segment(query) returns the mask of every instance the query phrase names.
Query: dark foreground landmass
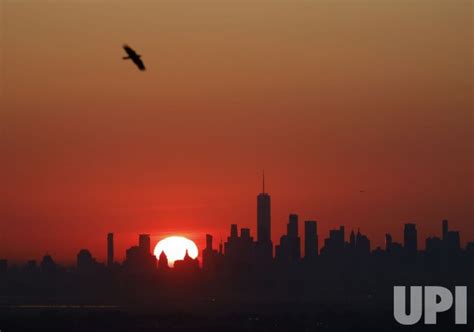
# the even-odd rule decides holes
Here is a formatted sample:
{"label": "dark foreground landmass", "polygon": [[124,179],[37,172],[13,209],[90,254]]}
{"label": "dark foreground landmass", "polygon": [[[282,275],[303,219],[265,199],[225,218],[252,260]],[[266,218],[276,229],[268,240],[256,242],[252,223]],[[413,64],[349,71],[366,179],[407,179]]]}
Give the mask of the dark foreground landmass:
{"label": "dark foreground landmass", "polygon": [[[455,261],[450,264],[435,266],[417,261],[409,263],[387,264],[376,263],[364,264],[356,260],[310,266],[263,266],[259,268],[230,270],[226,273],[210,274],[200,271],[170,271],[145,275],[105,272],[101,274],[80,274],[74,271],[38,272],[34,274],[17,271],[0,276],[0,332],[34,331],[323,331],[472,331],[474,299],[470,292],[473,282],[472,264],[459,264]],[[454,326],[454,310],[449,311],[438,315],[438,325],[425,325],[421,322],[412,326],[402,326],[395,321],[393,314],[393,289],[394,285],[413,286],[442,286],[453,290],[455,286],[463,285],[468,287],[468,325]]]}
{"label": "dark foreground landmass", "polygon": [[402,326],[395,322],[391,312],[382,310],[370,311],[349,310],[345,309],[336,310],[321,309],[311,313],[306,310],[300,311],[296,309],[280,312],[273,310],[255,311],[251,310],[233,313],[195,313],[187,311],[171,313],[154,313],[152,308],[133,307],[125,308],[97,308],[87,307],[65,308],[2,308],[0,321],[1,331],[132,331],[406,331],[473,331],[470,327],[453,325],[451,317],[441,316],[436,326],[419,324],[412,326]]}

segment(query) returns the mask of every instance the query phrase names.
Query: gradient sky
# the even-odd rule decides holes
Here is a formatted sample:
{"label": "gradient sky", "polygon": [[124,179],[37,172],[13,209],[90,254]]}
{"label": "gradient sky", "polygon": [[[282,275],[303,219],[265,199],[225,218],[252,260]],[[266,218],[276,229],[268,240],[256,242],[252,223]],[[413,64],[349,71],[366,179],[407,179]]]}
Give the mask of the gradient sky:
{"label": "gradient sky", "polygon": [[[160,0],[154,1],[126,0],[2,0],[1,14],[0,193],[0,256],[13,260],[38,259],[47,252],[59,261],[73,262],[79,249],[86,247],[101,261],[105,256],[106,232],[116,233],[116,257],[123,258],[125,249],[135,243],[138,232],[152,233],[154,242],[169,234],[187,235],[202,248],[205,233],[213,234],[217,242],[228,235],[231,222],[256,232],[256,195],[261,191],[261,171],[265,169],[268,190],[272,197],[272,236],[275,244],[285,229],[289,212],[299,213],[301,230],[303,220],[318,219],[321,243],[330,229],[342,224],[369,234],[373,247],[383,244],[385,232],[392,232],[397,242],[402,240],[403,222],[417,222],[421,244],[426,236],[441,233],[441,219],[448,218],[453,228],[461,230],[462,241],[474,240],[473,187],[473,1],[417,0],[362,0],[358,1],[324,0]],[[122,59],[122,43],[128,43],[142,54],[148,70],[142,73]]]}

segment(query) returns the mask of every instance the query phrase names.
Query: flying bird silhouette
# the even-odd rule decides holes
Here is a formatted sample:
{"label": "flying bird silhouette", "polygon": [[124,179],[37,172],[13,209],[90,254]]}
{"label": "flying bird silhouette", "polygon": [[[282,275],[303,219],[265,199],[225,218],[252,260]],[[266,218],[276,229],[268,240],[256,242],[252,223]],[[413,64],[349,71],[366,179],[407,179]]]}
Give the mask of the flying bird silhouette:
{"label": "flying bird silhouette", "polygon": [[128,56],[122,58],[125,60],[130,59],[131,59],[136,66],[142,71],[146,70],[142,60],[141,59],[141,55],[137,54],[133,49],[126,44],[123,47]]}

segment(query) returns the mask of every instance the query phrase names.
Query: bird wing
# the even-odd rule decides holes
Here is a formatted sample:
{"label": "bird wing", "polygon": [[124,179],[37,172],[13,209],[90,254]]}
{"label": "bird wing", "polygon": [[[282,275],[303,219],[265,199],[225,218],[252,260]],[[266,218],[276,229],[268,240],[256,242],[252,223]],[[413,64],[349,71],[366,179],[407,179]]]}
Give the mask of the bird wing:
{"label": "bird wing", "polygon": [[145,67],[143,61],[138,57],[134,57],[136,58],[132,58],[132,61],[136,64],[139,69],[143,71],[144,69],[145,71]]}
{"label": "bird wing", "polygon": [[136,57],[137,54],[136,53],[132,48],[125,44],[123,47],[123,48],[128,55],[128,56],[132,57]]}

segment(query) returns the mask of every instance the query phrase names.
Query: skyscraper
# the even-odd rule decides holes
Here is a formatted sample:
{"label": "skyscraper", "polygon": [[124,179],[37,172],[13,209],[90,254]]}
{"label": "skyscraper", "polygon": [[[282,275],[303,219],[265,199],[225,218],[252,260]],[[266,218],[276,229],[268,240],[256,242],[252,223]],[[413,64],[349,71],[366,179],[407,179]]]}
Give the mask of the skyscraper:
{"label": "skyscraper", "polygon": [[345,229],[343,225],[338,229],[334,229],[329,231],[329,238],[325,239],[324,246],[321,250],[321,255],[339,255],[343,254],[345,247]]}
{"label": "skyscraper", "polygon": [[386,241],[385,239],[385,249],[388,253],[389,252],[391,251],[393,242],[392,235],[387,233],[385,237]]}
{"label": "skyscraper", "polygon": [[237,224],[231,224],[231,233],[224,245],[224,250],[225,256],[229,258],[234,264],[246,264],[250,263],[254,261],[254,255],[255,242],[253,241],[253,237],[251,237],[249,228],[242,228],[241,231],[240,236],[238,236]]}
{"label": "skyscraper", "polygon": [[139,237],[139,247],[147,253],[150,253],[151,248],[150,239],[150,235],[148,234],[140,234]]}
{"label": "skyscraper", "polygon": [[265,191],[265,179],[263,176],[263,191],[257,197],[257,242],[262,243],[271,241],[271,208],[270,197]]}
{"label": "skyscraper", "polygon": [[289,217],[289,222],[287,226],[287,235],[290,237],[298,237],[298,215],[294,214],[290,214]]}
{"label": "skyscraper", "polygon": [[263,174],[263,188],[262,192],[257,197],[257,254],[259,259],[268,260],[273,257],[273,247],[271,239],[271,209],[270,196],[265,191],[265,178]]}
{"label": "skyscraper", "polygon": [[449,227],[448,220],[443,220],[442,223],[442,239],[444,250],[446,250],[451,254],[456,253],[454,252],[459,252],[460,248],[460,236],[459,232],[449,230]]}
{"label": "skyscraper", "polygon": [[211,250],[213,249],[212,246],[213,239],[212,235],[208,234],[206,234],[206,249]]}
{"label": "skyscraper", "polygon": [[357,254],[360,255],[369,255],[370,253],[370,241],[368,237],[360,233],[360,231],[358,230],[355,241],[355,249]]}
{"label": "skyscraper", "polygon": [[202,266],[204,271],[209,272],[214,272],[217,268],[218,262],[221,257],[221,255],[217,252],[218,251],[213,249],[213,239],[212,235],[208,234],[206,234],[206,247],[202,252]]}
{"label": "skyscraper", "polygon": [[317,226],[317,222],[315,221],[305,221],[305,258],[307,259],[311,259],[317,256],[318,254],[318,245]]}
{"label": "skyscraper", "polygon": [[92,255],[89,250],[85,249],[81,249],[77,255],[77,268],[78,272],[85,273],[90,273],[95,271],[98,267],[99,266],[96,261],[92,256]]}
{"label": "skyscraper", "polygon": [[405,251],[409,256],[413,256],[416,255],[418,249],[417,248],[417,232],[416,225],[414,224],[409,223],[404,225],[404,247]]}
{"label": "skyscraper", "polygon": [[289,221],[287,225],[287,234],[282,236],[280,239],[280,244],[275,247],[276,255],[276,260],[283,261],[294,262],[300,260],[300,239],[298,235],[298,215],[294,214],[289,214]]}
{"label": "skyscraper", "polygon": [[231,230],[230,237],[233,238],[237,238],[238,236],[238,228],[237,224],[231,224]]}
{"label": "skyscraper", "polygon": [[448,232],[449,231],[448,220],[446,220],[446,219],[442,221],[442,239],[445,240],[446,240]]}
{"label": "skyscraper", "polygon": [[107,265],[108,267],[112,267],[114,262],[114,237],[113,233],[108,233],[107,238]]}
{"label": "skyscraper", "polygon": [[356,239],[354,231],[352,230],[350,234],[349,241],[349,245],[350,249],[354,249],[356,246]]}

